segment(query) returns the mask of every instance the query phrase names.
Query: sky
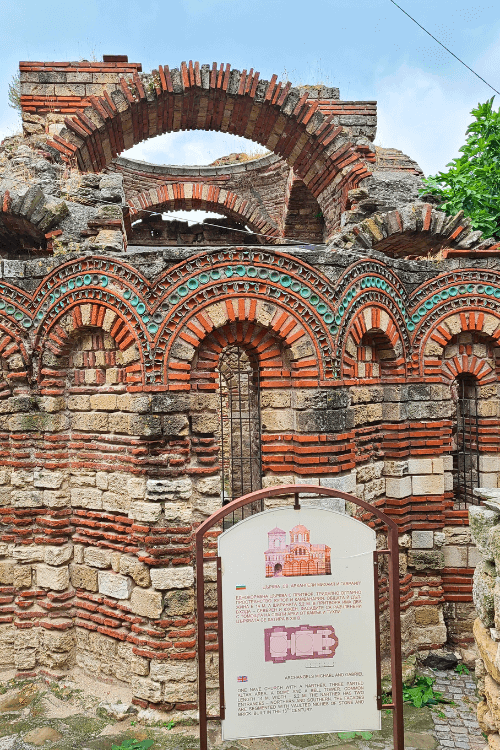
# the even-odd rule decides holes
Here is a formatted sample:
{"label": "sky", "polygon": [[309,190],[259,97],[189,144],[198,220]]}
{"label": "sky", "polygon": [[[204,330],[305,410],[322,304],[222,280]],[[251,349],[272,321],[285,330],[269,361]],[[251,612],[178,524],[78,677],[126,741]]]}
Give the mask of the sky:
{"label": "sky", "polygon": [[[494,93],[407,18],[390,0],[316,0],[312,3],[295,0],[78,0],[54,0],[48,5],[37,0],[0,0],[3,7],[0,35],[0,138],[20,130],[18,114],[8,106],[8,88],[20,60],[57,60],[102,59],[102,54],[127,54],[130,61],[142,63],[145,73],[163,63],[175,68],[184,60],[227,62],[240,69],[252,67],[268,80],[273,73],[296,84],[324,84],[339,87],[341,100],[378,100],[377,144],[399,148],[417,161],[426,174],[436,174],[456,155],[464,140],[471,109],[480,101],[484,101]],[[472,7],[462,0],[398,0],[401,6],[491,84],[500,91],[500,9],[497,2],[478,3]],[[133,147],[125,156],[164,164],[206,164],[231,151],[254,152],[262,147],[234,136],[196,131],[163,135]]]}

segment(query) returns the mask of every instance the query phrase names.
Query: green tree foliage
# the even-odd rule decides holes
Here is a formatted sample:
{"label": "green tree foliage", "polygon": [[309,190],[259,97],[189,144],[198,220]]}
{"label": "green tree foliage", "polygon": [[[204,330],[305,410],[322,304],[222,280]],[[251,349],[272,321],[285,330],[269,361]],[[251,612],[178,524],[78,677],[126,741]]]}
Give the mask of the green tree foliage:
{"label": "green tree foliage", "polygon": [[493,98],[479,105],[471,113],[474,119],[466,131],[467,141],[459,150],[463,154],[448,164],[449,170],[424,179],[425,186],[420,195],[431,194],[440,199],[440,208],[452,216],[462,209],[471,220],[473,228],[482,231],[485,237],[500,237],[500,108],[497,112],[493,107]]}

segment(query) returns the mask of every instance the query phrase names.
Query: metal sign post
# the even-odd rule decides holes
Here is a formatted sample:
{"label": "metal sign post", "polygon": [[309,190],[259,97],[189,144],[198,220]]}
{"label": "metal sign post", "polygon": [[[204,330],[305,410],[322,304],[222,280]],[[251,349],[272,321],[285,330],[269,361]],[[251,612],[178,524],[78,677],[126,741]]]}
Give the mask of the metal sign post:
{"label": "metal sign post", "polygon": [[[343,700],[344,707],[339,715],[337,701],[331,701],[332,709],[349,724],[342,726],[326,726],[331,719],[325,703],[308,696],[314,695],[298,682],[300,675],[286,677],[302,687],[302,702],[308,715],[307,732],[341,731],[352,728],[357,716],[373,725],[374,710],[389,709],[393,711],[394,749],[404,750],[403,702],[402,695],[398,528],[394,521],[379,509],[351,495],[327,488],[310,485],[285,485],[256,491],[227,504],[200,525],[195,534],[198,644],[198,683],[201,750],[207,750],[207,721],[213,719],[222,720],[229,728],[228,738],[251,737],[256,718],[245,721],[245,700],[252,701],[251,689],[239,686],[238,695],[244,708],[236,713],[235,693],[230,692],[227,713],[225,692],[227,677],[238,657],[238,638],[229,630],[227,636],[230,660],[224,665],[222,564],[226,558],[234,563],[225,568],[224,580],[228,579],[235,594],[223,600],[228,628],[235,621],[243,622],[247,639],[257,645],[256,657],[265,660],[273,675],[284,672],[268,664],[307,665],[329,665],[332,670],[334,661],[326,662],[326,657],[333,659],[338,639],[328,617],[333,599],[331,576],[336,565],[353,571],[363,579],[364,592],[371,573],[366,565],[367,554],[373,566],[374,590],[364,598],[375,606],[370,618],[365,606],[365,619],[372,622],[371,626],[358,620],[353,613],[343,612],[344,622],[350,622],[354,641],[356,627],[365,628],[366,643],[358,637],[358,648],[364,649],[373,690],[376,694],[376,706],[365,700]],[[217,587],[220,709],[217,716],[207,716],[204,564],[217,562]],[[258,565],[260,578],[275,584],[262,588],[281,591],[279,602],[295,602],[292,592],[309,590],[308,603],[323,601],[322,619],[307,617],[307,624],[301,624],[299,615],[285,618],[267,617],[266,607],[274,607],[273,600],[266,593],[255,596],[241,596],[247,569],[255,570]],[[378,565],[381,555],[388,556],[389,602],[391,645],[392,703],[382,705],[381,687]],[[342,499],[363,508],[387,528],[388,548],[375,550],[373,530],[367,525],[346,515],[310,507],[301,511],[299,497],[301,493]],[[204,554],[204,535],[231,513],[251,503],[278,496],[294,496],[295,503],[287,507],[260,512],[239,523],[218,539],[222,557]],[[273,517],[287,519],[284,523],[293,524],[293,518],[309,518],[318,542],[322,542],[322,519],[328,522],[335,549],[324,543],[312,545],[309,539],[309,529],[299,523],[291,529],[291,545],[286,545],[286,532],[279,528],[268,529],[271,541],[265,556],[257,543],[244,552],[246,530],[257,529],[260,540]],[[268,716],[281,711],[267,710],[259,722],[260,736],[288,735],[283,717]],[[234,620],[235,602],[258,607],[249,618]],[[345,553],[354,543],[362,553]],[[348,650],[339,648],[340,666]],[[246,683],[246,674],[231,679]],[[346,609],[362,605],[350,602]],[[292,698],[294,691],[284,690]],[[356,698],[351,691],[347,698]],[[243,648],[242,661],[246,658]]]}

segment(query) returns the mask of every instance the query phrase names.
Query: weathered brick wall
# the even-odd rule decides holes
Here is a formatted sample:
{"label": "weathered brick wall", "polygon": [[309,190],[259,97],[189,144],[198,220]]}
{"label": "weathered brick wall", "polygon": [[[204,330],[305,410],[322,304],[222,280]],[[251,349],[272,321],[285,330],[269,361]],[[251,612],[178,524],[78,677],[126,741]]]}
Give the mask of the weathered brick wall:
{"label": "weathered brick wall", "polygon": [[[195,659],[192,533],[195,525],[220,506],[217,363],[224,348],[238,341],[259,364],[261,384],[263,483],[306,481],[347,491],[384,508],[400,524],[402,603],[405,654],[442,645],[448,639],[466,651],[471,644],[471,582],[477,554],[469,536],[466,511],[455,509],[451,482],[452,382],[457,372],[476,372],[481,386],[480,435],[482,482],[498,484],[498,403],[496,367],[500,320],[495,301],[494,266],[458,269],[456,263],[399,262],[391,271],[384,262],[347,253],[322,253],[300,249],[282,254],[269,247],[214,249],[193,257],[190,248],[130,255],[126,262],[112,256],[60,256],[41,261],[3,261],[2,299],[7,299],[2,320],[3,383],[0,402],[2,599],[0,621],[2,663],[24,673],[42,668],[58,675],[76,663],[95,673],[130,681],[137,703],[192,708],[195,700]],[[216,652],[216,611],[210,587],[208,645]],[[22,331],[15,310],[24,311]]]}
{"label": "weathered brick wall", "polygon": [[[73,84],[106,87],[97,95],[86,89],[63,101],[70,74],[105,75],[90,69],[24,70],[23,85],[49,85],[64,111],[25,111],[26,138],[9,138],[1,145],[0,206],[1,273],[0,294],[0,664],[26,675],[41,670],[60,676],[77,664],[95,675],[129,681],[138,704],[194,709],[196,654],[193,584],[193,530],[221,504],[219,364],[221,355],[237,343],[258,371],[261,391],[262,484],[305,482],[350,492],[387,512],[399,524],[404,655],[452,643],[469,658],[473,573],[478,559],[465,511],[456,502],[453,487],[455,378],[467,373],[478,380],[479,482],[496,490],[500,467],[498,371],[500,328],[500,269],[495,241],[484,241],[461,213],[451,218],[418,197],[418,166],[396,151],[377,153],[372,147],[374,109],[368,102],[347,111],[334,91],[294,89],[275,80],[259,82],[258,73],[191,65],[146,76],[117,69],[118,79]],[[192,247],[132,246],[131,220],[146,217],[148,210],[211,207],[277,241],[295,232],[304,244],[276,251],[276,245],[221,245],[194,253]],[[277,154],[243,165],[208,168],[159,168],[111,159],[124,149],[156,133],[189,128],[219,129],[250,137]],[[214,569],[207,571],[208,644],[211,688],[217,677],[217,620]],[[380,602],[386,624],[387,591],[382,569]],[[216,531],[206,549],[215,555]],[[326,249],[313,245],[330,236]]]}

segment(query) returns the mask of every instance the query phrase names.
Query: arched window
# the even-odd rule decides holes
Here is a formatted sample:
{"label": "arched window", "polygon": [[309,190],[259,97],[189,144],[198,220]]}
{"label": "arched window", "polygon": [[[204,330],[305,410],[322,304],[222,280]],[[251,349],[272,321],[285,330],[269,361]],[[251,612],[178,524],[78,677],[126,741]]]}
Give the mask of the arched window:
{"label": "arched window", "polygon": [[461,374],[454,381],[452,387],[452,397],[455,403],[455,420],[452,428],[453,462],[453,478],[455,501],[456,507],[464,508],[468,503],[474,502],[473,490],[479,486],[479,433],[478,410],[478,385],[476,377],[467,374]]}
{"label": "arched window", "polygon": [[[220,436],[222,471],[222,501],[224,505],[236,498],[261,488],[261,429],[260,418],[259,373],[258,365],[252,361],[245,349],[237,345],[226,347],[219,358]],[[258,508],[247,506],[244,513],[255,512],[262,509],[259,504]],[[232,521],[240,520],[241,516]]]}

